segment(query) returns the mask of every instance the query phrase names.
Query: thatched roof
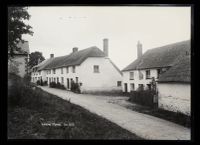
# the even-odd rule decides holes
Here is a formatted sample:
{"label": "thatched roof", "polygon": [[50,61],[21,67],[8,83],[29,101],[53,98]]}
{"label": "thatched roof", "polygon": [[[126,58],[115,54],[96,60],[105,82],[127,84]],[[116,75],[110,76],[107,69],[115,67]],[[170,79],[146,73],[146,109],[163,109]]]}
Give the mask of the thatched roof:
{"label": "thatched roof", "polygon": [[[105,57],[105,56],[104,52],[100,50],[100,49],[95,46],[94,46],[72,53],[71,53],[68,55],[52,58],[45,60],[39,64],[33,67],[34,68],[39,68],[36,70],[44,70],[63,67],[67,66],[80,65],[83,61],[89,57]],[[117,70],[121,75],[121,72],[117,66],[109,59],[109,60],[113,66],[117,69]]]}
{"label": "thatched roof", "polygon": [[[95,46],[94,46],[72,53],[71,53],[68,55],[52,58],[45,60],[39,64],[33,67],[34,68],[39,68],[36,70],[46,70],[50,69],[63,67],[68,66],[79,65],[85,60],[89,57],[105,57],[105,56],[104,52],[100,50],[100,49]],[[121,72],[117,66],[108,58],[111,63],[117,71],[121,74]]]}
{"label": "thatched roof", "polygon": [[190,82],[191,74],[191,69],[190,56],[187,56],[183,57],[179,57],[173,66],[167,71],[160,76],[158,81],[159,83],[166,82],[183,82],[188,83]]}
{"label": "thatched roof", "polygon": [[172,66],[176,60],[177,57],[181,55],[185,55],[186,53],[186,51],[190,53],[190,41],[188,40],[186,41],[184,41],[175,43],[160,47],[152,49],[150,49],[146,52],[138,59],[137,59],[130,64],[121,71],[126,71],[138,69],[155,68]]}
{"label": "thatched roof", "polygon": [[37,65],[33,67],[34,68],[32,69],[37,68],[37,70],[41,70],[51,62],[53,61],[53,58],[48,58],[50,59],[47,59],[43,61]]}
{"label": "thatched roof", "polygon": [[89,57],[105,57],[104,51],[103,53],[98,47],[94,46],[92,47],[78,51],[65,56],[57,57],[56,57],[47,65],[42,69],[49,69],[62,67],[67,66],[80,65],[83,61]]}

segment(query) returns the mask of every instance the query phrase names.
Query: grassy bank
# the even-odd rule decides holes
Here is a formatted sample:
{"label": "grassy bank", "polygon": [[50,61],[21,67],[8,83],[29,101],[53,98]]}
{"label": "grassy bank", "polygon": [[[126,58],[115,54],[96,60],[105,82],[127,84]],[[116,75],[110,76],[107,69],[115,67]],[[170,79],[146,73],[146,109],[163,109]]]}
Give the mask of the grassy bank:
{"label": "grassy bank", "polygon": [[50,94],[36,87],[31,86],[15,76],[9,76],[8,101],[8,139],[20,139],[24,138],[33,139],[131,139],[135,140],[140,138],[124,129],[111,122],[96,115],[91,113],[84,109],[67,101]]}

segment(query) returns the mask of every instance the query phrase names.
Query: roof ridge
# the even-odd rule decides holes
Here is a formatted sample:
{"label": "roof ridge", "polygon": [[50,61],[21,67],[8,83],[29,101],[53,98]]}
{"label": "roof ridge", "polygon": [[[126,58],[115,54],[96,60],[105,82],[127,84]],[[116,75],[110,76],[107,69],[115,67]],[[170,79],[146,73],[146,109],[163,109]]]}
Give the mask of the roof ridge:
{"label": "roof ridge", "polygon": [[[145,53],[150,50],[159,49],[160,48],[167,47],[179,44],[179,45],[183,43],[190,42],[192,40],[182,40],[184,41],[180,41],[169,44],[163,45],[156,47],[151,48],[146,51]],[[171,48],[169,49],[174,49],[172,48]]]}

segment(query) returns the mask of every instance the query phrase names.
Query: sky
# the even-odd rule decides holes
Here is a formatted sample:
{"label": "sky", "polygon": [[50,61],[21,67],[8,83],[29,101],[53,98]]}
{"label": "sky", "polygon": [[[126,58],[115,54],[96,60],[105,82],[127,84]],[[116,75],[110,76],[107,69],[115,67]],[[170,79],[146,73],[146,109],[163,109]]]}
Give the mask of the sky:
{"label": "sky", "polygon": [[80,50],[93,46],[96,46],[102,50],[103,50],[103,38],[109,38],[109,58],[121,69],[123,69],[137,58],[137,43],[139,40],[143,47],[143,53],[150,49],[185,40],[189,40],[191,36],[191,7],[160,7],[118,6],[63,6],[51,7],[53,6],[44,7],[38,6],[40,7],[29,7],[28,11],[31,16],[30,20],[25,22],[31,26],[32,26],[33,36],[27,35],[23,35],[23,38],[29,42],[29,46],[30,52],[40,51],[47,60],[49,58],[51,53],[53,53],[55,57],[60,56],[67,55],[72,52],[72,48],[76,46]]}

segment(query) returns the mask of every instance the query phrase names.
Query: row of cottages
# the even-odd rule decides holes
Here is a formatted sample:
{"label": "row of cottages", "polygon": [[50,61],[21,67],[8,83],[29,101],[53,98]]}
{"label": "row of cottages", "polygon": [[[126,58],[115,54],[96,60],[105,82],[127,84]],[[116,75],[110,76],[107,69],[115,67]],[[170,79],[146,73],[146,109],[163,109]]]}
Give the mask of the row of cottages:
{"label": "row of cottages", "polygon": [[158,94],[157,96],[158,106],[161,108],[176,112],[180,112],[185,114],[190,115],[191,90],[190,85],[190,57],[191,47],[189,39],[188,41],[184,41],[164,46],[152,49],[150,49],[143,54],[142,53],[142,44],[138,41],[137,48],[138,56],[136,60],[122,70],[123,74],[123,84],[122,86],[123,92],[129,92],[139,90],[151,89],[151,84],[152,80],[155,80],[157,85],[157,90]]}
{"label": "row of cottages", "polygon": [[68,55],[57,57],[51,54],[50,58],[44,61],[33,67],[33,70],[31,75],[33,83],[39,80],[47,81],[48,85],[52,82],[59,82],[65,86],[69,90],[71,89],[71,85],[72,81],[79,84],[82,93],[86,92],[111,91],[122,91],[122,73],[117,67],[110,59],[108,56],[108,39],[103,39],[103,51],[95,46],[81,50],[79,51],[77,47],[73,48],[71,53]]}
{"label": "row of cottages", "polygon": [[17,45],[18,48],[21,48],[17,51],[14,51],[13,53],[13,57],[12,59],[8,61],[8,72],[10,73],[14,73],[20,76],[20,77],[24,77],[28,72],[28,67],[27,65],[29,57],[29,45],[28,41],[23,41],[25,42],[19,42]]}

